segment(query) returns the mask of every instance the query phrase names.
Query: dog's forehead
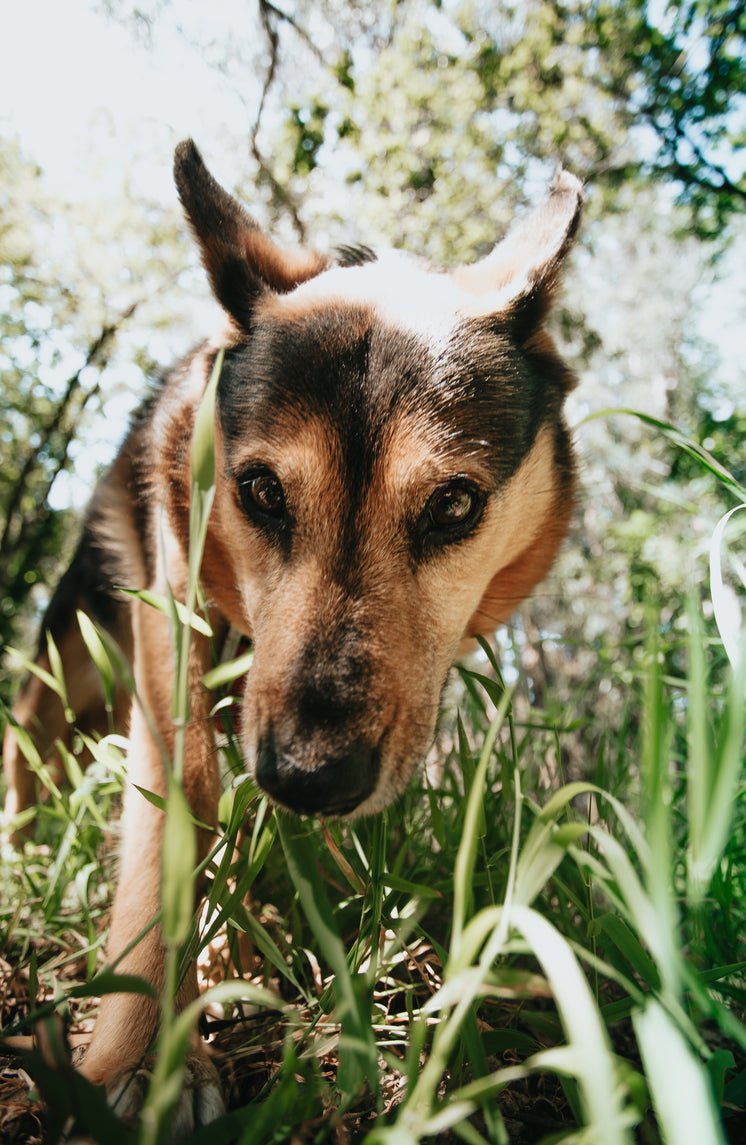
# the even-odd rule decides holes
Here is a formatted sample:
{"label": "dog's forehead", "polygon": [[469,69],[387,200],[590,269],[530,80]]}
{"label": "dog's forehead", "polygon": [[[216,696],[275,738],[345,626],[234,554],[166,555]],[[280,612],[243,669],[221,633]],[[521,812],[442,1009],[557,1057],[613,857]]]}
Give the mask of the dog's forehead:
{"label": "dog's forehead", "polygon": [[[257,300],[250,335],[228,353],[219,392],[225,430],[230,439],[232,415],[250,419],[255,430],[281,428],[282,419],[323,415],[329,428],[352,424],[360,433],[387,425],[391,417],[417,408],[421,419],[442,419],[444,401],[453,415],[459,403],[453,372],[472,370],[464,356],[452,352],[458,329],[465,324],[458,307],[470,297],[445,274],[401,252],[387,251],[361,265],[338,265],[284,294],[268,293]],[[244,433],[237,420],[234,428]]]}
{"label": "dog's forehead", "polygon": [[474,308],[474,295],[463,289],[445,272],[402,251],[384,250],[375,252],[375,257],[359,265],[334,267],[301,284],[288,294],[272,300],[271,310],[280,315],[299,316],[330,307],[345,305],[364,307],[372,312],[379,321],[412,334],[432,345],[435,350],[449,338],[453,330]]}
{"label": "dog's forehead", "polygon": [[230,468],[236,471],[267,443],[273,448],[282,442],[292,444],[301,428],[311,421],[324,427],[324,435],[349,469],[372,472],[378,458],[407,427],[406,440],[415,436],[428,447],[414,452],[437,467],[465,470],[473,457],[475,464],[488,463],[494,485],[506,480],[530,446],[544,413],[540,382],[512,340],[505,324],[484,318],[480,301],[446,274],[399,252],[388,252],[362,264],[336,266],[285,294],[267,293],[257,301],[250,335],[227,354],[218,392],[220,416]]}

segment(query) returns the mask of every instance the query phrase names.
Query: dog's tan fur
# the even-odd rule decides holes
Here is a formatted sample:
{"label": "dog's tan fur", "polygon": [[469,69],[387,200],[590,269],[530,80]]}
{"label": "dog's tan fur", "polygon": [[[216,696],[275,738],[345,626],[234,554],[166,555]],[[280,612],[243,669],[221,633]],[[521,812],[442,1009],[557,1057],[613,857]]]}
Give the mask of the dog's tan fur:
{"label": "dog's tan fur", "polygon": [[[443,682],[464,638],[493,631],[546,573],[566,532],[573,494],[573,460],[560,408],[572,381],[542,325],[580,210],[580,186],[570,175],[560,175],[548,200],[484,262],[446,274],[394,254],[336,262],[312,251],[282,252],[208,175],[191,143],[177,151],[177,184],[216,294],[230,316],[215,424],[215,497],[200,575],[216,642],[233,626],[252,640],[255,656],[242,701],[242,744],[248,768],[278,801],[304,812],[373,814],[402,792],[431,743]],[[83,558],[99,551],[117,566],[104,579],[186,598],[191,438],[216,347],[207,344],[178,367],[131,433],[94,501]],[[132,706],[121,870],[107,952],[119,970],[163,986],[164,950],[157,925],[136,941],[158,912],[163,816],[136,788],[166,794],[162,752],[173,754],[171,643],[167,618],[141,602],[118,603],[109,626],[132,655],[138,697],[153,719],[154,735],[138,702]],[[156,1038],[159,1006],[141,995],[105,996],[83,1070],[132,1112],[125,1082]],[[193,632],[189,666],[191,718],[186,731],[184,789],[199,821],[216,827],[219,777],[203,677],[212,664],[210,640]],[[74,704],[94,718],[101,700],[74,623],[49,625],[62,650]],[[33,678],[23,688],[14,716],[23,728],[47,727],[36,739],[43,754],[68,734],[55,702]],[[30,805],[34,789],[10,728],[4,746],[10,816]],[[220,1107],[214,1074],[195,1041],[191,1069],[201,1100],[185,1120],[209,1120]],[[256,473],[283,492],[280,507],[253,499]],[[178,1007],[197,995],[194,966],[179,991]],[[95,608],[67,588],[60,605]],[[470,410],[470,392],[484,404],[484,420]],[[211,843],[206,829],[199,836],[200,859]],[[452,494],[461,518],[449,518]]]}

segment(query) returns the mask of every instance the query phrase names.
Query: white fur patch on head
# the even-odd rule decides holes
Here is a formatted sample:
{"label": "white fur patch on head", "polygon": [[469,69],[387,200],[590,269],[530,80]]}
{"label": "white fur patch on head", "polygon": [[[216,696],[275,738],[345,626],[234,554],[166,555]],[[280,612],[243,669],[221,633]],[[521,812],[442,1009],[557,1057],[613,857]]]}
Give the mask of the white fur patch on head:
{"label": "white fur patch on head", "polygon": [[[326,306],[355,305],[368,308],[381,323],[399,328],[423,340],[437,354],[440,347],[446,345],[456,328],[465,321],[498,314],[508,309],[520,293],[528,288],[529,280],[526,269],[517,264],[497,275],[489,265],[491,259],[451,272],[439,270],[401,251],[386,249],[376,252],[376,260],[352,267],[335,266],[300,284],[291,293],[273,297],[273,309],[278,303],[280,311],[290,315]],[[475,273],[482,267],[486,268],[482,274]]]}
{"label": "white fur patch on head", "polygon": [[458,322],[461,311],[474,309],[474,295],[456,284],[448,273],[431,270],[411,256],[396,250],[376,251],[377,260],[353,267],[334,267],[301,284],[289,295],[282,299],[292,309],[350,304],[369,307],[381,321],[435,341],[446,340]]}

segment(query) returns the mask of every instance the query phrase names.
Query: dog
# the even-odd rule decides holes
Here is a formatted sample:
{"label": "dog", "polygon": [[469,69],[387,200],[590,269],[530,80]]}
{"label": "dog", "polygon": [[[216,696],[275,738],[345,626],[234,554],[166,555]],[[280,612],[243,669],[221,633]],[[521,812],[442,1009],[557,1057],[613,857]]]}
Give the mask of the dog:
{"label": "dog", "polygon": [[[280,248],[212,177],[190,139],[175,149],[175,184],[211,285],[228,323],[219,340],[204,343],[171,372],[140,410],[112,467],[94,494],[78,552],[53,598],[43,624],[58,646],[81,727],[104,731],[103,696],[74,615],[80,608],[111,633],[131,660],[140,704],[131,705],[122,855],[107,950],[120,971],[163,986],[164,946],[157,926],[128,949],[158,911],[163,813],[137,789],[166,794],[162,749],[174,751],[172,654],[168,618],[140,599],[118,595],[114,584],[172,593],[183,602],[187,589],[191,450],[195,419],[220,346],[224,348],[214,416],[215,486],[200,577],[214,639],[233,628],[251,640],[254,656],[241,701],[241,741],[247,769],[274,804],[297,814],[348,817],[378,813],[404,790],[431,744],[445,678],[465,639],[494,632],[548,571],[567,530],[573,503],[576,464],[562,406],[574,380],[544,325],[581,213],[582,184],[566,171],[558,173],[543,204],[518,222],[484,260],[446,272],[401,252],[342,247],[333,255]],[[105,996],[82,1070],[132,1117],[139,1087],[127,1084],[155,1039],[160,1013],[154,999],[129,993]],[[187,729],[183,786],[193,814],[202,824],[216,825],[219,781],[208,694],[200,682],[212,664],[210,639],[193,631],[189,657],[190,720]],[[22,688],[13,716],[45,756],[71,737],[59,700],[33,675]],[[216,1072],[197,1043],[188,1062],[193,1091],[178,1115],[184,1128],[216,1117],[222,1107]],[[10,726],[4,739],[8,819],[19,815],[35,799],[34,782]],[[194,966],[176,998],[180,1009],[198,994]],[[212,835],[200,831],[200,859],[207,853]],[[121,721],[127,700],[117,696],[115,718]]]}

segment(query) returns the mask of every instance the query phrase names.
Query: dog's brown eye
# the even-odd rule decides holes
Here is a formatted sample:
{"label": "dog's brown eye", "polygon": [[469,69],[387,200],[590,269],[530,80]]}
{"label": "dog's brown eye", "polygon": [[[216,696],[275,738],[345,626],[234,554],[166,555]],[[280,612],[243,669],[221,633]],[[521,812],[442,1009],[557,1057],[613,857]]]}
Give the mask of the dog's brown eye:
{"label": "dog's brown eye", "polygon": [[466,524],[473,515],[476,507],[476,498],[473,489],[465,483],[460,481],[453,481],[435,493],[430,502],[428,515],[431,526],[441,530],[454,528]]}
{"label": "dog's brown eye", "polygon": [[277,519],[281,518],[285,511],[285,498],[282,484],[274,474],[267,472],[263,472],[249,477],[240,483],[240,494],[243,506],[250,515]]}

